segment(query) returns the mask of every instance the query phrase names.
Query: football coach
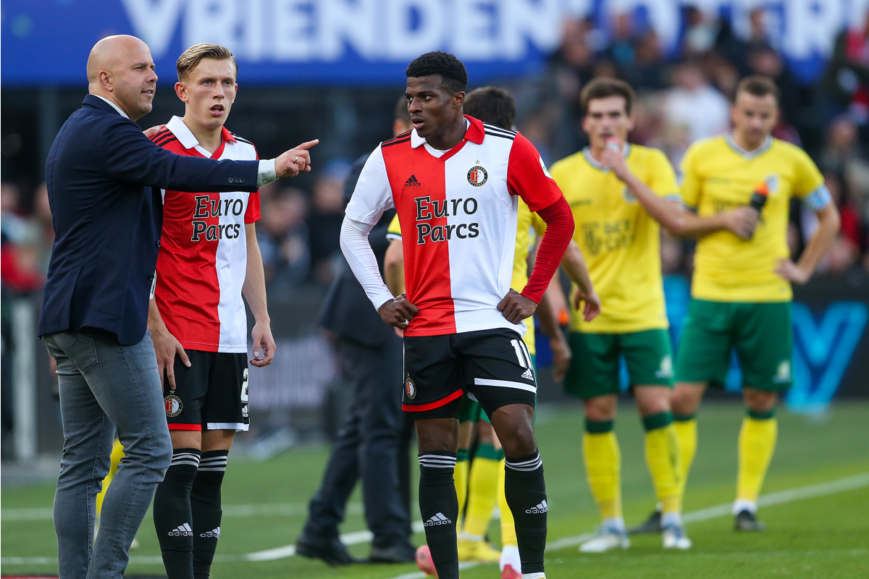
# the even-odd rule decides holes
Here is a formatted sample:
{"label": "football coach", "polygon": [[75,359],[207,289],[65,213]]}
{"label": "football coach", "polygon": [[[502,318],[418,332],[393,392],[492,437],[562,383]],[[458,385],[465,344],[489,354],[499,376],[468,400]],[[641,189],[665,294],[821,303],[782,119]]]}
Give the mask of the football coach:
{"label": "football coach", "polygon": [[[182,191],[256,191],[262,184],[310,170],[309,142],[268,161],[224,161],[178,156],[153,144],[134,122],[151,111],[157,78],[148,45],[133,36],[112,36],[95,44],[87,61],[89,94],[61,128],[50,150],[46,168],[48,193],[56,239],[50,261],[39,331],[57,364],[64,445],[54,505],[60,579],[115,579],[123,576],[129,559],[129,548],[170,461],[172,452],[155,352],[145,327],[162,229],[161,188]],[[104,501],[97,541],[93,542],[96,496],[109,469],[114,427],[126,453]]]}

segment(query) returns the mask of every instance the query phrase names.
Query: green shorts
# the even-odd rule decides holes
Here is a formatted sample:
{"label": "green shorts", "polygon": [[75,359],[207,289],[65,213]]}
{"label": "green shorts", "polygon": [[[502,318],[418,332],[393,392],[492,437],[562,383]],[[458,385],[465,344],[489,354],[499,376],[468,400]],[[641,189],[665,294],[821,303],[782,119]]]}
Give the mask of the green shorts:
{"label": "green shorts", "polygon": [[[460,403],[458,419],[460,423],[467,422],[477,422],[481,420],[491,423],[490,419],[487,414],[483,411],[481,406],[477,401],[470,399],[466,393]],[[536,371],[536,356],[531,353],[531,361]]]}
{"label": "green shorts", "polygon": [[573,357],[565,378],[565,392],[586,399],[619,393],[619,357],[623,356],[627,366],[631,387],[652,385],[673,387],[673,368],[671,344],[667,330],[654,329],[643,331],[618,334],[573,332],[568,337]]}
{"label": "green shorts", "polygon": [[792,385],[793,328],[791,318],[792,304],[788,302],[756,303],[721,302],[692,299],[681,335],[678,349],[676,376],[677,382],[706,382],[713,386],[723,387],[735,348],[743,374],[743,385],[760,390],[769,391],[785,390]]}

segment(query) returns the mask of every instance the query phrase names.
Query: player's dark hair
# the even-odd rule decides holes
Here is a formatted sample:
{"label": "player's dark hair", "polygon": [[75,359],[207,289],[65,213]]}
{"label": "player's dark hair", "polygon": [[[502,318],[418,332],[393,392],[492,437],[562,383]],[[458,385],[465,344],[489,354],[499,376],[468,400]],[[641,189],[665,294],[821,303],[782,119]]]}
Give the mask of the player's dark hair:
{"label": "player's dark hair", "polygon": [[763,97],[772,94],[777,102],[779,101],[779,90],[775,83],[770,78],[759,75],[752,75],[741,80],[737,86],[734,99],[735,100],[741,92],[745,92],[754,96]]}
{"label": "player's dark hair", "polygon": [[408,124],[412,123],[411,122],[411,117],[408,108],[408,100],[403,94],[399,99],[395,107],[394,114],[394,120],[400,120]]}
{"label": "player's dark hair", "polygon": [[596,99],[602,99],[614,96],[620,96],[624,98],[625,102],[625,111],[627,115],[631,115],[632,105],[635,98],[635,93],[628,83],[618,79],[606,78],[596,78],[589,83],[582,91],[580,97],[580,104],[583,117],[587,115],[589,102]]}
{"label": "player's dark hair", "polygon": [[435,75],[440,75],[442,79],[442,86],[452,94],[458,93],[466,90],[468,82],[467,72],[463,63],[451,53],[436,51],[421,55],[410,63],[406,70],[406,77],[413,78]]}
{"label": "player's dark hair", "polygon": [[509,91],[493,86],[488,86],[473,90],[466,95],[463,107],[463,112],[488,124],[512,131],[516,114],[516,108],[514,100]]}
{"label": "player's dark hair", "polygon": [[208,43],[200,43],[190,47],[181,54],[176,62],[176,67],[179,81],[185,81],[190,72],[196,68],[203,59],[231,60],[235,68],[237,77],[238,70],[238,66],[233,54],[230,50],[220,45]]}

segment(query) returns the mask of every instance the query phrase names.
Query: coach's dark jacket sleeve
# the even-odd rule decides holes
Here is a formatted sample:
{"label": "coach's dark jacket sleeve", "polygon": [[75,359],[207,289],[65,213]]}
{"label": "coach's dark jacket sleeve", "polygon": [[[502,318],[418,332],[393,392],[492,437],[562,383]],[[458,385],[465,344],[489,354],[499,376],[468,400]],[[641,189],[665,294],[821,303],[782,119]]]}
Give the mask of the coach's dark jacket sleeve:
{"label": "coach's dark jacket sleeve", "polygon": [[177,156],[152,144],[135,123],[119,114],[111,105],[92,95],[87,95],[81,108],[70,116],[55,138],[46,162],[46,179],[55,234],[39,328],[40,335],[89,327],[116,333],[120,344],[131,345],[140,342],[146,332],[149,295],[153,282],[162,229],[162,202],[160,189],[209,192],[256,191],[258,162],[221,161]]}

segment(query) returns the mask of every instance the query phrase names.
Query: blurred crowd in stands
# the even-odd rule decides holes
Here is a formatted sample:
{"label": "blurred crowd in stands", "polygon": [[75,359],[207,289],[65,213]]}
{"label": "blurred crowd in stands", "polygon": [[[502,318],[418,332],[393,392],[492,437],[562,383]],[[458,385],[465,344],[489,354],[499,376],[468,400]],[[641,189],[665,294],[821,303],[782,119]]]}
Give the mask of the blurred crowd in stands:
{"label": "blurred crowd in stands", "polygon": [[[811,85],[800,83],[767,36],[763,8],[752,11],[748,36],[740,37],[727,22],[696,9],[686,8],[684,31],[676,54],[667,54],[653,29],[640,27],[630,13],[619,14],[605,31],[589,20],[566,21],[562,45],[551,56],[543,76],[504,83],[515,92],[519,111],[518,128],[537,145],[548,164],[581,149],[586,143],[580,127],[579,92],[590,79],[600,76],[621,77],[636,88],[634,142],[663,149],[677,169],[683,153],[693,141],[728,131],[730,102],[739,79],[750,73],[772,77],[781,89],[781,118],[773,136],[802,146],[815,159],[842,214],[842,229],[838,240],[819,270],[819,275],[840,276],[869,266],[869,21],[844,30],[835,39],[833,53],[820,80]],[[342,185],[350,169],[350,160],[336,159],[320,163],[309,192],[280,183],[260,189],[262,218],[257,227],[270,293],[287,293],[301,284],[327,285],[343,265],[338,241],[343,212]],[[45,184],[30,191],[14,182],[2,182],[2,282],[4,290],[25,293],[41,289],[54,236]],[[795,256],[815,228],[815,216],[795,202],[792,208],[789,241]],[[667,238],[662,246],[664,268],[667,273],[687,272],[691,266],[691,244]]]}

